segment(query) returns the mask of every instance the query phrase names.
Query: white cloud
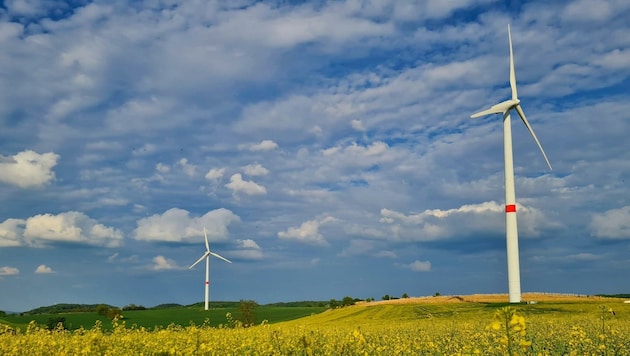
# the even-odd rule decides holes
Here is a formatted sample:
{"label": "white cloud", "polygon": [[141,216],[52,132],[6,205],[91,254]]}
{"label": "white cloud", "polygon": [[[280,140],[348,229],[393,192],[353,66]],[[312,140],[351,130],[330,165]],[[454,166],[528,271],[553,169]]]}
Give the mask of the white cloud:
{"label": "white cloud", "polygon": [[162,163],[158,163],[155,168],[156,168],[157,171],[161,173],[167,173],[170,171],[170,167],[167,165]]}
{"label": "white cloud", "polygon": [[430,261],[421,261],[417,260],[406,266],[405,267],[410,269],[415,272],[427,272],[431,270],[431,266],[432,266]]}
{"label": "white cloud", "polygon": [[188,159],[184,158],[183,158],[179,160],[177,164],[182,168],[185,173],[186,174],[191,177],[195,175],[196,167],[196,166],[189,163],[188,164]]}
{"label": "white cloud", "polygon": [[43,265],[39,265],[34,272],[34,273],[39,274],[50,274],[55,273],[52,268],[42,264]]}
{"label": "white cloud", "polygon": [[568,4],[561,14],[562,19],[567,22],[576,21],[604,21],[613,15],[613,10],[610,5],[609,1],[603,0],[577,0]]}
{"label": "white cloud", "polygon": [[286,231],[282,231],[277,234],[280,239],[293,240],[313,245],[322,246],[328,246],[329,244],[321,233],[319,233],[319,227],[323,225],[338,220],[329,216],[319,220],[310,220],[302,223],[300,227],[289,227]]}
{"label": "white cloud", "polygon": [[24,227],[26,220],[18,219],[14,219],[10,218],[1,223],[0,224],[0,247],[15,247],[20,246],[24,243],[22,239]]}
{"label": "white cloud", "polygon": [[122,245],[123,238],[123,234],[117,229],[103,225],[98,223],[81,212],[69,211],[58,215],[48,214],[43,214],[34,216],[27,219],[25,223],[24,236],[28,244],[36,246],[42,244],[65,242],[91,245],[107,247],[116,247]]}
{"label": "white cloud", "polygon": [[152,259],[153,263],[154,264],[150,266],[150,269],[157,271],[168,270],[175,270],[184,269],[184,267],[182,267],[178,266],[176,262],[173,260],[165,257],[161,255],[158,255]]}
{"label": "white cloud", "polygon": [[266,188],[252,181],[247,181],[242,179],[242,174],[238,173],[231,176],[230,182],[225,185],[228,189],[232,190],[234,194],[241,193],[248,195],[263,195],[267,193]]}
{"label": "white cloud", "polygon": [[258,163],[254,163],[256,164],[250,164],[246,166],[241,167],[244,173],[250,176],[264,176],[268,174],[269,170]]}
{"label": "white cloud", "polygon": [[55,174],[52,170],[60,156],[52,152],[40,154],[30,150],[26,150],[11,157],[6,157],[0,156],[0,182],[5,182],[23,188],[40,187],[55,179]]}
{"label": "white cloud", "polygon": [[[502,234],[504,230],[504,206],[492,201],[478,204],[463,205],[458,208],[445,210],[439,209],[430,209],[420,213],[406,215],[396,211],[385,208],[381,209],[381,217],[380,222],[389,225],[390,229],[389,235],[397,239],[408,240],[427,241],[479,234]],[[544,228],[552,228],[558,226],[553,222],[548,222],[541,210],[518,204],[519,233],[524,236],[534,237],[539,235]]]}
{"label": "white cloud", "polygon": [[237,244],[238,250],[234,250],[230,251],[230,256],[241,259],[246,260],[261,260],[264,256],[261,248],[254,240],[250,239],[243,240],[237,240]]}
{"label": "white cloud", "polygon": [[37,247],[54,243],[64,242],[99,246],[110,247],[121,246],[123,239],[123,234],[117,229],[103,225],[80,212],[72,211],[56,215],[48,214],[42,214],[31,217],[25,220],[19,219],[8,219],[0,224],[0,247],[22,246],[26,245]]}
{"label": "white cloud", "polygon": [[240,218],[231,211],[227,209],[222,208],[210,211],[198,218],[191,218],[189,212],[185,210],[177,208],[172,208],[161,214],[156,214],[146,218],[141,219],[137,221],[137,227],[134,231],[133,237],[137,240],[173,242],[190,242],[201,243],[203,240],[203,228],[205,227],[207,231],[208,239],[212,241],[219,241],[228,238],[228,228],[231,223],[240,221]]}
{"label": "white cloud", "polygon": [[205,178],[206,180],[217,181],[221,178],[222,178],[225,172],[225,168],[222,168],[218,169],[215,168],[211,169],[206,173]]}
{"label": "white cloud", "polygon": [[600,214],[594,214],[592,217],[590,227],[592,236],[604,239],[630,239],[630,206],[626,206],[618,209],[612,209]]}
{"label": "white cloud", "polygon": [[355,119],[351,121],[351,126],[356,130],[361,132],[365,132],[366,130],[361,120],[357,120]]}
{"label": "white cloud", "polygon": [[246,249],[254,249],[259,250],[261,249],[259,245],[253,240],[249,239],[244,239],[246,240],[237,240],[237,242],[239,246],[239,248]]}
{"label": "white cloud", "polygon": [[278,144],[271,140],[264,140],[259,143],[250,145],[249,148],[250,151],[269,151],[278,148]]}
{"label": "white cloud", "polygon": [[2,267],[0,267],[0,276],[5,275],[18,275],[19,273],[19,269],[14,267],[4,266]]}

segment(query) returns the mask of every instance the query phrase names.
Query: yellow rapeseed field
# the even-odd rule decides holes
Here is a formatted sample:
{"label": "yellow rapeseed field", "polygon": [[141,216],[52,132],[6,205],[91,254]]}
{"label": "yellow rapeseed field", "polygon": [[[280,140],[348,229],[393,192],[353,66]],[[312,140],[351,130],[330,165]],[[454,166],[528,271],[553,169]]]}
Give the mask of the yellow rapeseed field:
{"label": "yellow rapeseed field", "polygon": [[0,355],[421,355],[630,355],[630,311],[620,306],[617,312],[607,305],[594,303],[575,307],[576,312],[553,313],[523,306],[498,308],[480,304],[474,308],[454,308],[450,305],[400,305],[352,306],[293,321],[276,324],[263,323],[252,328],[243,328],[236,325],[214,328],[206,326],[182,326],[172,325],[163,329],[151,330],[126,325],[117,320],[112,331],[104,331],[98,322],[93,328],[71,331],[60,330],[50,331],[32,322],[25,330],[16,330],[0,325]]}

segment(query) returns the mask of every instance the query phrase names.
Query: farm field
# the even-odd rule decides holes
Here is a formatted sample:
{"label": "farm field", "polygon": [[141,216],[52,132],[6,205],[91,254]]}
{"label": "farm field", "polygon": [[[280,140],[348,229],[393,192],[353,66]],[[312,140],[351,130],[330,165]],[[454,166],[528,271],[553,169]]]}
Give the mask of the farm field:
{"label": "farm field", "polygon": [[[213,308],[207,311],[199,307],[187,307],[183,306],[159,309],[135,310],[123,311],[123,320],[128,327],[143,327],[147,329],[164,328],[171,324],[186,326],[191,324],[216,327],[227,323],[226,314],[231,313],[236,320],[238,313],[238,307]],[[90,329],[98,320],[103,330],[112,330],[112,324],[110,319],[95,312],[78,312],[76,313],[66,313],[22,315],[8,315],[0,318],[0,322],[9,325],[14,328],[20,328],[25,330],[30,321],[34,321],[39,325],[46,325],[50,318],[64,317],[66,321],[66,328],[72,330],[81,328]],[[299,318],[324,311],[326,307],[293,307],[271,306],[259,306],[256,312],[257,320],[267,320],[270,324]]]}
{"label": "farm field", "polygon": [[99,326],[72,331],[48,331],[32,323],[24,330],[14,333],[7,329],[0,331],[0,355],[127,355],[131,354],[164,355],[423,355],[630,355],[630,305],[613,298],[559,298],[547,300],[537,298],[538,303],[513,305],[498,301],[469,301],[472,297],[440,297],[363,303],[283,322],[262,324],[248,329],[229,324],[218,328],[200,325],[173,325],[156,330],[126,325],[127,321],[114,323],[110,332]]}

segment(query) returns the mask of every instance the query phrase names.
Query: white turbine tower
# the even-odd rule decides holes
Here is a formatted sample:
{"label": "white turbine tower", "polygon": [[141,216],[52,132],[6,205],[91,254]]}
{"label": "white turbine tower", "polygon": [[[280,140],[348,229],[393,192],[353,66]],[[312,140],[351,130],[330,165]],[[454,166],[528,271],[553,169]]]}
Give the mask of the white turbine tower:
{"label": "white turbine tower", "polygon": [[532,128],[526,118],[517,95],[516,83],[510,26],[508,24],[508,32],[510,51],[510,82],[512,98],[495,105],[488,109],[472,115],[471,117],[474,118],[491,114],[503,114],[504,142],[504,159],[505,165],[504,169],[505,189],[506,236],[508,273],[509,303],[517,303],[521,301],[521,291],[517,225],[514,178],[511,125],[510,110],[515,109],[537,144],[548,166],[551,169],[550,163]]}
{"label": "white turbine tower", "polygon": [[209,269],[210,257],[211,255],[218,258],[223,260],[229,263],[233,263],[231,261],[225,258],[214,252],[210,251],[208,239],[205,227],[204,228],[204,235],[205,239],[206,251],[198,260],[188,268],[191,269],[205,258],[206,260],[205,288],[205,310],[209,310]]}

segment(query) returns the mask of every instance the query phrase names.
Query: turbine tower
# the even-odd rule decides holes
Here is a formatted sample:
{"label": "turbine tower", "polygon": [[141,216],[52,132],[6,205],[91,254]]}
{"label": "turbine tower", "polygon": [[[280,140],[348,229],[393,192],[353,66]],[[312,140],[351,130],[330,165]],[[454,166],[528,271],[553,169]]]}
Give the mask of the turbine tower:
{"label": "turbine tower", "polygon": [[550,170],[552,169],[551,165],[541,145],[527,119],[520,105],[520,101],[517,95],[516,83],[510,26],[508,24],[508,33],[510,53],[510,82],[512,98],[495,105],[488,109],[472,115],[471,119],[490,114],[503,114],[504,142],[504,168],[505,190],[506,236],[507,261],[508,269],[508,281],[509,303],[519,303],[521,299],[520,268],[519,260],[518,237],[515,194],[512,143],[511,123],[510,110],[515,109],[532,136],[539,148]]}
{"label": "turbine tower", "polygon": [[205,310],[209,310],[209,269],[210,257],[211,255],[218,258],[223,260],[229,263],[233,263],[231,261],[225,258],[214,252],[210,251],[208,239],[205,227],[204,228],[204,235],[205,239],[206,251],[198,260],[188,268],[191,269],[205,258],[206,260],[205,286]]}

